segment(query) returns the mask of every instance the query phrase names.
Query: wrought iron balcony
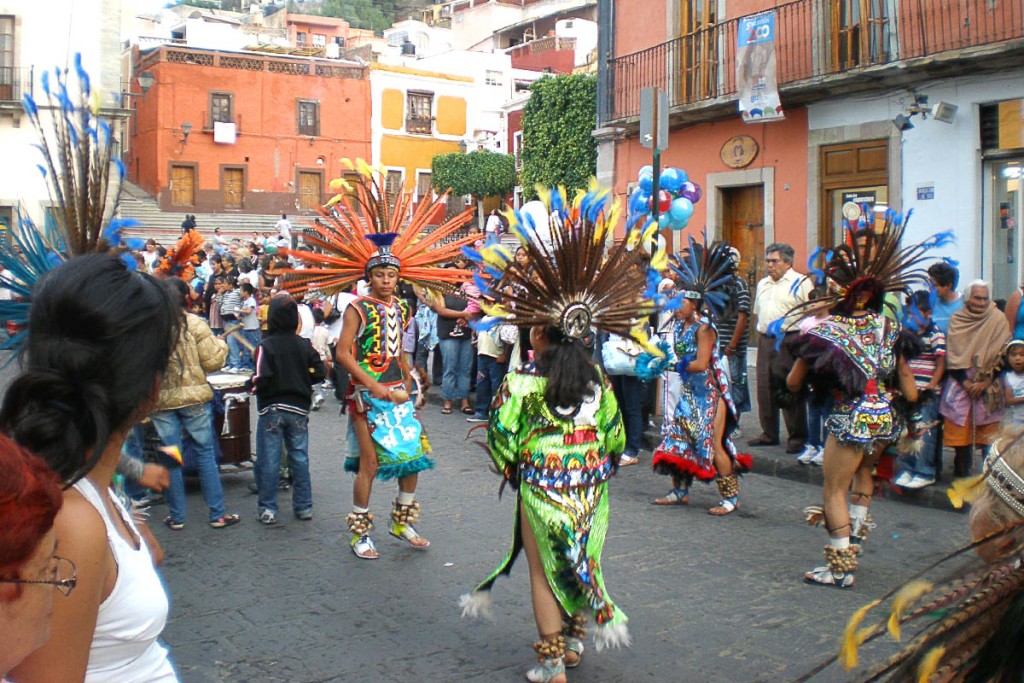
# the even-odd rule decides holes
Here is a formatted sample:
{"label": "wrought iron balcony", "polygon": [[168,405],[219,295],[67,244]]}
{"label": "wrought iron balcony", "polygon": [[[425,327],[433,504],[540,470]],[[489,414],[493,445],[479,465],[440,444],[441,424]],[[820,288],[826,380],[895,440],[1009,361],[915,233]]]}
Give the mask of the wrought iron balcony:
{"label": "wrought iron balcony", "polygon": [[0,67],[0,103],[20,103],[24,94],[33,95],[34,67],[17,68],[13,67]]}
{"label": "wrought iron balcony", "polygon": [[[969,0],[896,3],[893,15],[880,10],[873,16],[848,21],[849,0],[796,0],[776,7],[776,57],[778,82],[783,93],[805,91],[840,82],[872,84],[875,89],[888,72],[918,69],[933,74],[941,65],[942,73],[971,73],[984,61],[989,69],[1005,63],[991,55],[1002,50],[1024,53],[1024,0]],[[740,16],[702,27],[686,35],[609,61],[609,110],[612,121],[625,122],[639,115],[640,90],[657,86],[668,93],[672,107],[699,108],[735,99],[737,34]]]}

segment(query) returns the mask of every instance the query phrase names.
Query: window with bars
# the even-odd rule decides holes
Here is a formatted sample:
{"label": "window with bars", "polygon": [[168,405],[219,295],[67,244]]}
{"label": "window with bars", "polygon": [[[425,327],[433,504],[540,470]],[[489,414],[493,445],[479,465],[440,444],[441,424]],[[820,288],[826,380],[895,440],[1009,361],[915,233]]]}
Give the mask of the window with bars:
{"label": "window with bars", "polygon": [[433,199],[432,184],[432,172],[426,171],[421,171],[417,173],[416,195],[417,201],[429,201]]}
{"label": "window with bars", "polygon": [[717,0],[694,0],[682,4],[682,19],[681,32],[683,39],[681,46],[681,77],[680,82],[684,101],[693,101],[703,99],[714,93],[717,84],[718,72],[718,39],[716,30],[718,22],[717,9]]}
{"label": "window with bars", "polygon": [[297,103],[297,131],[299,135],[306,136],[316,136],[320,135],[319,103],[315,101],[305,100],[299,100]]}
{"label": "window with bars", "polygon": [[503,84],[501,71],[487,70],[485,73],[485,84],[488,86],[500,86]]}
{"label": "window with bars", "polygon": [[389,202],[393,204],[396,200],[398,195],[401,191],[403,186],[403,171],[391,169],[387,171],[385,190],[387,194]]}
{"label": "window with bars", "polygon": [[831,50],[831,59],[834,67],[842,70],[887,61],[890,55],[892,38],[885,0],[831,0],[830,14]]}
{"label": "window with bars", "polygon": [[229,93],[219,92],[214,92],[210,94],[210,128],[213,128],[212,124],[217,122],[226,123],[231,123],[234,121],[233,116],[233,95]]}
{"label": "window with bars", "polygon": [[408,91],[407,98],[406,132],[412,133],[431,134],[433,120],[432,113],[433,93],[424,91]]}
{"label": "window with bars", "polygon": [[326,46],[327,38],[325,34],[313,34],[313,38],[312,42],[314,46],[321,47]]}

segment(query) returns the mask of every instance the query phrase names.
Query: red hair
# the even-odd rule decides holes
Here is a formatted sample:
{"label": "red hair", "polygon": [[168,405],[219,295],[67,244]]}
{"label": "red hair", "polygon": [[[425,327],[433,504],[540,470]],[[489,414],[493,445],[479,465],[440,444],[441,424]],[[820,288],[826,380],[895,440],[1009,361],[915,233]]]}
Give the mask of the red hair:
{"label": "red hair", "polygon": [[17,578],[20,569],[36,550],[43,537],[50,531],[63,501],[59,477],[46,464],[42,459],[22,447],[5,435],[0,434],[0,577]]}

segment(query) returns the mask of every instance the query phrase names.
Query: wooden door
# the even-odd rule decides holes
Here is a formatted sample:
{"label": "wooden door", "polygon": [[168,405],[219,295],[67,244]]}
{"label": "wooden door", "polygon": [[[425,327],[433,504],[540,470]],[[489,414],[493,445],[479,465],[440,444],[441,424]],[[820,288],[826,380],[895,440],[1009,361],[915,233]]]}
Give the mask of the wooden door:
{"label": "wooden door", "polygon": [[195,198],[195,168],[191,166],[172,166],[171,173],[171,203],[176,206],[193,206]]}
{"label": "wooden door", "polygon": [[[722,188],[722,238],[740,251],[739,275],[745,279],[748,284],[752,300],[758,280],[764,275],[763,261],[765,244],[764,233],[764,185]],[[752,321],[749,327],[753,341],[755,328]]]}
{"label": "wooden door", "polygon": [[222,183],[224,207],[227,209],[239,209],[243,208],[244,187],[244,170],[240,168],[227,168],[223,170]]}
{"label": "wooden door", "polygon": [[321,196],[321,189],[322,185],[321,174],[316,172],[306,172],[300,171],[298,175],[298,208],[301,210],[310,210],[314,211],[322,205]]}

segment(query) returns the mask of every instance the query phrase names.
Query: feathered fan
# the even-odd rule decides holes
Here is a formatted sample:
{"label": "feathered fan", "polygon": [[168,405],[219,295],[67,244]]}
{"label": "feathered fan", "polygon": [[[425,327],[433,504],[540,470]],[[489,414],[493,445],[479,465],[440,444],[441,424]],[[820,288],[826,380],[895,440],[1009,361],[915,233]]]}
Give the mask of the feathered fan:
{"label": "feathered fan", "polygon": [[643,331],[636,328],[637,323],[655,311],[655,302],[643,296],[647,278],[646,254],[639,248],[642,240],[651,236],[635,230],[608,251],[607,244],[619,213],[618,203],[611,202],[610,193],[592,185],[589,191],[578,193],[572,204],[567,203],[564,189],[537,189],[551,219],[549,240],[542,239],[531,215],[519,212],[506,212],[512,230],[529,256],[529,269],[515,261],[507,248],[495,243],[479,250],[465,249],[470,259],[483,265],[490,281],[478,275],[475,280],[483,293],[501,304],[482,304],[484,311],[494,320],[513,317],[519,326],[549,325],[559,327],[569,338],[582,338],[591,328],[630,337],[656,351]]}
{"label": "feathered fan", "polygon": [[[140,240],[122,240],[121,230],[136,225],[134,221],[117,219],[120,191],[125,172],[124,164],[113,155],[113,137],[110,124],[99,116],[98,95],[92,90],[89,77],[82,66],[80,53],[74,56],[74,68],[78,81],[78,93],[74,101],[60,69],[51,72],[43,71],[40,83],[47,99],[48,116],[41,116],[38,104],[27,93],[22,100],[23,108],[38,137],[36,147],[43,157],[37,167],[46,182],[53,212],[40,229],[25,212],[18,211],[18,225],[11,230],[12,244],[0,244],[0,265],[4,270],[0,284],[12,292],[14,301],[0,302],[0,320],[23,330],[27,322],[32,288],[42,275],[73,256],[94,252],[101,252],[125,242],[134,247],[142,246]],[[4,348],[19,348],[25,336],[24,331],[9,338]],[[126,268],[135,269],[135,260],[125,257]]]}
{"label": "feathered fan", "polygon": [[400,261],[400,277],[408,282],[429,288],[435,288],[444,283],[452,284],[469,279],[473,273],[458,269],[441,269],[436,266],[458,256],[462,246],[473,242],[473,236],[456,238],[455,233],[472,221],[472,212],[466,211],[428,231],[429,220],[442,209],[447,192],[431,202],[422,201],[408,220],[412,205],[413,195],[402,188],[398,193],[393,207],[389,202],[383,174],[360,159],[354,162],[344,161],[359,174],[352,183],[339,179],[331,182],[331,190],[338,192],[320,212],[321,222],[312,224],[303,238],[314,250],[283,250],[287,254],[302,262],[305,268],[285,270],[284,288],[293,293],[304,293],[313,289],[329,295],[349,288],[365,276],[365,267],[381,247],[368,238],[373,235],[395,235],[389,252]]}

